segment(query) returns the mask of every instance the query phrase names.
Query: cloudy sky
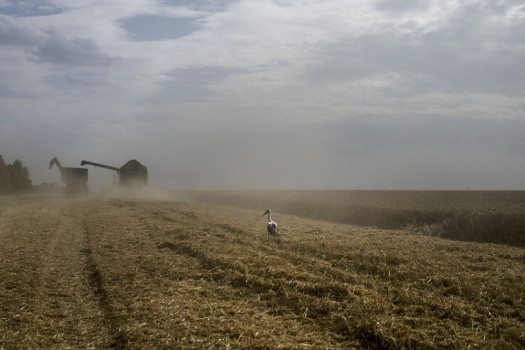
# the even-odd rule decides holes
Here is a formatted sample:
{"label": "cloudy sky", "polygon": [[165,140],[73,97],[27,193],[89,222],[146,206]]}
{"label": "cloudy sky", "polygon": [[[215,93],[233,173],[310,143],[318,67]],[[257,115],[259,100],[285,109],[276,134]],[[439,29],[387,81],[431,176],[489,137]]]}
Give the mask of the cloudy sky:
{"label": "cloudy sky", "polygon": [[[47,169],[50,159],[57,156],[64,166],[79,166],[82,159],[119,167],[132,158],[148,166],[151,183],[177,189],[233,188],[284,189],[525,189],[525,3],[514,0],[194,0],[0,0],[0,153],[9,163],[19,158],[29,169],[34,183],[60,181],[57,169]],[[109,170],[89,167],[91,190],[111,183],[114,175]]]}

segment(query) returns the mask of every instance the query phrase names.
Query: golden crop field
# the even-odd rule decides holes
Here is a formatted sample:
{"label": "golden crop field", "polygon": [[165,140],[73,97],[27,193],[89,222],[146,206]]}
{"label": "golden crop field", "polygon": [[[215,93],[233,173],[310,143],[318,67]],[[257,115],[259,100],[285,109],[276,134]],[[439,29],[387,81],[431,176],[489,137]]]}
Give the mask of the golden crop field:
{"label": "golden crop field", "polygon": [[25,348],[118,348],[245,349],[473,348],[522,349],[525,345],[525,249],[519,246],[461,241],[423,234],[409,228],[384,228],[336,223],[286,214],[273,207],[272,217],[279,225],[279,237],[271,237],[266,231],[265,207],[249,209],[194,202],[121,199],[57,200],[9,197],[0,201],[0,349]]}
{"label": "golden crop field", "polygon": [[333,222],[391,229],[405,229],[424,234],[458,240],[498,243],[525,247],[525,191],[342,191],[209,191],[185,192],[180,195],[199,201],[253,209],[268,206],[285,213]]}

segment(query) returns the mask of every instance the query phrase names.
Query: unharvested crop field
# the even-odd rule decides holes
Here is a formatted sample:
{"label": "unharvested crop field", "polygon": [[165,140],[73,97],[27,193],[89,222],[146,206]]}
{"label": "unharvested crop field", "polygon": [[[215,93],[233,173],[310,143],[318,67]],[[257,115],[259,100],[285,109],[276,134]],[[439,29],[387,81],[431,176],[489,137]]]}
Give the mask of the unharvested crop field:
{"label": "unharvested crop field", "polygon": [[482,348],[521,349],[525,347],[525,249],[518,246],[460,241],[422,234],[404,227],[387,229],[319,221],[285,214],[273,208],[272,217],[280,226],[279,238],[270,237],[265,230],[264,206],[256,210],[192,202],[94,198],[87,200],[74,200],[0,197],[0,348],[186,348],[190,349],[257,348],[319,349],[378,348]]}
{"label": "unharvested crop field", "polygon": [[424,234],[458,240],[498,243],[525,247],[525,191],[350,191],[202,191],[181,193],[186,197],[206,202],[254,209],[263,206],[268,206],[285,213],[334,222],[391,229],[406,229]]}

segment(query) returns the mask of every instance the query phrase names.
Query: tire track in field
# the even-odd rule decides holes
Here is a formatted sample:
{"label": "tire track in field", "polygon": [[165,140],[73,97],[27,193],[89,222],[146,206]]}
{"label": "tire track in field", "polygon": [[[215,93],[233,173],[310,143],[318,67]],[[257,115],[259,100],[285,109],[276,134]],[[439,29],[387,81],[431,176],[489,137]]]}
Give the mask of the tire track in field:
{"label": "tire track in field", "polygon": [[[219,222],[198,217],[194,212],[170,207],[156,208],[146,212],[153,217],[164,221],[181,225],[194,224],[197,220],[201,226],[205,226],[207,230],[212,231],[226,232],[235,237],[230,244],[242,246],[249,249],[255,255],[264,255],[279,258],[286,262],[309,272],[314,276],[320,272],[330,281],[335,279],[340,283],[354,284],[356,280],[356,273],[362,273],[367,267],[365,262],[359,262],[365,258],[358,254],[352,253],[339,249],[335,252],[321,251],[318,247],[314,247],[310,244],[295,240],[283,239],[287,236],[273,238],[265,234],[257,235],[244,229],[226,222]],[[403,259],[395,257],[371,257],[377,260],[385,259],[385,264],[391,267],[404,263]],[[190,252],[190,256],[202,256],[204,253],[192,252],[192,248],[184,247],[183,251]],[[378,268],[372,271],[364,271],[379,276]],[[168,214],[176,214],[178,218],[174,218]],[[349,263],[359,257],[358,261]],[[382,261],[374,261],[375,264]],[[224,237],[221,233],[217,235]]]}
{"label": "tire track in field", "polygon": [[[284,309],[302,319],[307,318],[323,326],[326,316],[350,303],[360,303],[363,292],[370,298],[378,298],[377,293],[358,284],[355,272],[335,265],[335,261],[340,261],[344,254],[324,255],[312,250],[310,246],[293,240],[270,239],[265,235],[258,235],[252,239],[254,233],[227,221],[221,222],[203,218],[199,224],[209,230],[215,238],[227,238],[231,233],[228,246],[228,251],[206,248],[201,242],[188,240],[161,243],[158,248],[167,248],[177,254],[195,258],[206,272],[202,277],[211,281],[258,295],[270,309],[278,313]],[[174,222],[173,218],[165,211],[161,213],[157,208],[156,217],[168,222]],[[339,328],[327,327],[331,331],[340,332]],[[224,247],[226,246],[217,242],[211,246]],[[228,255],[239,251],[238,257]],[[265,262],[261,264],[253,263],[255,261]]]}
{"label": "tire track in field", "polygon": [[[274,257],[279,257],[288,262],[293,262],[294,265],[309,266],[316,261],[320,261],[325,262],[328,266],[329,260],[321,257],[317,254],[307,256],[307,254],[301,254],[301,246],[296,242],[292,245],[285,242],[283,243],[280,238],[267,237],[266,235],[257,237],[257,239],[247,240],[251,233],[247,232],[243,228],[239,228],[228,223],[217,223],[216,221],[202,220],[196,215],[188,211],[179,210],[174,208],[163,208],[164,212],[157,208],[153,211],[146,212],[149,215],[170,223],[176,223],[182,225],[190,223],[194,223],[199,219],[201,226],[206,226],[206,230],[213,230],[227,232],[238,238],[230,242],[234,245],[242,246],[249,249],[255,255],[262,253],[266,253],[266,255]],[[200,257],[207,266],[213,263],[214,259],[205,259],[205,253],[196,248],[192,248],[191,245],[185,244],[178,249],[190,256],[195,257]],[[165,213],[165,210],[178,215],[186,217],[189,221],[175,219]],[[170,242],[167,242],[167,246],[170,246]],[[316,266],[317,273],[319,266]]]}
{"label": "tire track in field", "polygon": [[203,279],[222,286],[227,290],[237,290],[242,295],[250,295],[260,301],[268,314],[278,318],[287,313],[304,327],[313,327],[322,332],[335,333],[345,337],[347,330],[344,316],[348,308],[357,307],[367,309],[367,304],[363,300],[375,300],[379,298],[378,293],[356,282],[357,278],[354,272],[334,265],[335,261],[341,260],[344,254],[320,254],[295,236],[284,235],[277,240],[264,234],[256,234],[249,225],[238,225],[219,211],[210,216],[198,216],[194,214],[181,216],[181,210],[156,206],[153,210],[146,207],[141,216],[145,223],[154,218],[156,230],[178,226],[196,235],[177,234],[170,240],[156,245],[160,249],[168,249],[175,254],[195,259],[201,273],[193,274],[193,278]]}
{"label": "tire track in field", "polygon": [[79,221],[80,204],[68,203],[55,208],[55,212],[46,213],[60,219],[58,225],[54,230],[54,234],[47,252],[43,259],[43,264],[40,293],[43,317],[47,325],[46,339],[52,339],[61,347],[104,347],[111,342],[111,331],[107,326],[105,316],[91,287],[89,270],[87,270],[84,255],[86,250],[84,236],[84,228]]}
{"label": "tire track in field", "polygon": [[[307,269],[313,277],[320,271],[329,280],[337,279],[339,283],[354,283],[356,279],[354,275],[347,269],[341,268],[336,266],[336,262],[340,262],[347,255],[341,254],[334,256],[320,254],[307,245],[297,242],[289,242],[264,235],[252,240],[247,239],[252,233],[246,231],[242,228],[237,227],[228,223],[218,223],[215,221],[201,220],[204,225],[218,231],[225,231],[238,238],[231,242],[232,245],[237,245],[242,246],[252,251],[253,255],[263,255],[281,258],[285,262],[289,263],[304,270]],[[174,250],[185,253],[189,256],[200,258],[203,264],[208,267],[216,263],[224,267],[217,259],[207,258],[205,252],[186,244]],[[198,216],[188,211],[178,210],[174,208],[162,208],[167,211],[184,216],[194,222]],[[165,221],[172,222],[185,223],[174,219],[158,208],[150,214]],[[281,278],[287,276],[280,273],[277,277]],[[298,277],[291,274],[290,279]],[[268,272],[263,275],[268,276]],[[235,266],[229,266],[235,269]]]}
{"label": "tire track in field", "polygon": [[[0,338],[0,348],[13,346],[32,348],[101,348],[106,346],[111,338],[109,330],[105,327],[104,316],[88,282],[88,273],[85,267],[83,233],[83,227],[79,223],[78,213],[80,206],[74,202],[59,201],[18,206],[11,217],[7,231],[1,239],[10,245],[9,262],[2,267],[16,276],[16,281],[9,282],[13,289],[7,300],[3,297],[1,307],[5,309],[8,323],[8,338]],[[0,330],[3,328],[0,321]]]}
{"label": "tire track in field", "polygon": [[[356,282],[355,278],[347,271],[332,267],[329,261],[316,255],[308,256],[297,251],[295,246],[273,238],[270,245],[266,239],[261,238],[248,242],[249,233],[242,229],[227,223],[221,223],[206,221],[206,225],[220,231],[225,231],[237,237],[231,242],[231,246],[239,246],[245,257],[248,256],[264,258],[271,257],[275,260],[275,266],[267,265],[243,267],[243,259],[233,261],[219,256],[222,252],[209,252],[190,242],[178,242],[178,244],[167,242],[160,244],[158,248],[168,248],[176,253],[196,258],[206,270],[222,269],[224,272],[215,272],[213,279],[218,280],[223,280],[235,288],[243,288],[266,292],[286,293],[285,289],[316,297],[321,296],[336,300],[349,296],[349,290],[341,284]],[[302,274],[282,268],[277,260],[301,269]],[[157,217],[169,222],[174,222],[172,218],[157,209],[153,214]],[[319,271],[323,272],[323,278],[316,275]],[[181,212],[172,209],[168,211],[179,213]],[[192,214],[191,219],[197,216]]]}
{"label": "tire track in field", "polygon": [[103,275],[94,256],[90,233],[88,228],[84,225],[84,235],[85,247],[81,251],[85,257],[84,263],[87,274],[88,283],[90,287],[91,291],[97,302],[98,306],[101,310],[104,318],[104,325],[108,328],[111,338],[106,346],[113,348],[121,349],[125,348],[128,343],[128,336],[121,330],[119,318],[113,309],[107,292],[105,288],[105,284]]}
{"label": "tire track in field", "polygon": [[[275,335],[286,338],[286,330],[294,329],[298,333],[323,334],[327,331],[323,326],[304,316],[306,307],[297,301],[297,293],[315,297],[319,290],[303,288],[279,274],[286,270],[265,269],[269,265],[255,267],[246,260],[264,261],[265,254],[256,251],[254,244],[241,236],[247,234],[243,229],[227,223],[207,219],[183,209],[185,219],[181,217],[181,210],[173,208],[151,209],[145,206],[139,217],[146,222],[155,221],[154,230],[167,232],[168,227],[181,228],[183,232],[177,231],[168,238],[148,233],[149,238],[155,237],[157,241],[156,248],[161,251],[164,258],[156,260],[156,264],[170,265],[169,261],[178,260],[194,261],[185,278],[206,283],[208,290],[218,294],[219,299],[231,300],[233,294],[239,297],[238,303],[226,304],[217,303],[218,307],[233,307],[236,311],[249,303],[250,313],[258,314],[261,319],[250,319],[249,324],[252,325],[267,322],[275,327],[266,330],[270,334],[274,333],[276,325],[283,327]],[[283,261],[278,257],[269,264],[272,268]],[[294,315],[289,318],[281,318],[281,312]],[[228,237],[228,232],[235,233],[233,239]],[[210,302],[203,298],[202,303],[205,305]],[[226,247],[231,248],[231,252],[222,250]],[[172,253],[173,257],[169,257],[168,251]],[[292,272],[290,279],[295,277]],[[313,311],[308,311],[309,317]]]}

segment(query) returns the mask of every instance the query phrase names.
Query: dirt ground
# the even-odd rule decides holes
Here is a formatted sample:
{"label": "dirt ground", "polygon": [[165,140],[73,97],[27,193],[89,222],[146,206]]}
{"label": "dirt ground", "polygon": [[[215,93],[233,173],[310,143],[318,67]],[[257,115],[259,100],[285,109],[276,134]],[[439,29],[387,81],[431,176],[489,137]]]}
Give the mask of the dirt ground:
{"label": "dirt ground", "polygon": [[102,348],[221,348],[407,348],[520,348],[525,346],[525,250],[499,245],[457,242],[392,230],[388,231],[322,222],[275,213],[271,216],[280,226],[279,238],[268,236],[265,227],[264,208],[258,211],[172,201],[143,201],[126,199],[53,200],[35,199],[0,204],[0,349],[25,348],[95,349]]}

